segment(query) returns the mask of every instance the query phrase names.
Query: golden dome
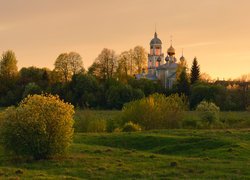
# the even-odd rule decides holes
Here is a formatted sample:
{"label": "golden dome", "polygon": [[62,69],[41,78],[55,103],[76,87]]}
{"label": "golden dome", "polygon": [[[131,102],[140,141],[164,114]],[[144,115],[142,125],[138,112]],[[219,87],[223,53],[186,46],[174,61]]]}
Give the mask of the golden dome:
{"label": "golden dome", "polygon": [[181,63],[183,61],[185,61],[185,57],[182,55],[180,58]]}
{"label": "golden dome", "polygon": [[168,55],[174,55],[175,53],[175,49],[171,46],[173,45],[171,45],[168,50],[168,52],[167,50]]}

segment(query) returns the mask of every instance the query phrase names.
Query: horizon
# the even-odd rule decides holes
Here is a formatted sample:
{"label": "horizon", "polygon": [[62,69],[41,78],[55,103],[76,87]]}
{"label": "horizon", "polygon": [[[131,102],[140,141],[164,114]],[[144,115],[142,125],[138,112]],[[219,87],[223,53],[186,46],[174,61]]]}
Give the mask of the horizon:
{"label": "horizon", "polygon": [[55,0],[52,2],[48,0],[34,2],[31,0],[26,0],[21,2],[10,0],[11,1],[1,3],[0,20],[0,36],[1,46],[0,51],[3,52],[9,49],[14,51],[17,57],[19,70],[23,67],[35,66],[40,68],[45,67],[53,69],[55,60],[60,53],[73,51],[77,52],[82,56],[85,70],[92,64],[103,48],[113,49],[117,54],[130,49],[138,45],[142,46],[149,52],[149,43],[153,37],[156,23],[158,37],[162,40],[164,56],[170,45],[170,36],[173,35],[173,46],[176,50],[176,56],[178,61],[182,53],[182,49],[184,49],[184,55],[190,68],[195,55],[201,68],[201,73],[207,73],[214,79],[235,79],[245,74],[249,74],[249,68],[250,53],[248,48],[250,45],[250,23],[248,19],[250,13],[247,8],[250,6],[250,1],[242,0],[239,4],[236,0],[206,1],[190,0],[189,2],[180,0],[175,2],[162,0],[157,1],[157,4],[148,0],[138,0],[122,1],[108,0],[104,2],[99,0],[89,1],[74,0],[73,3],[66,0]]}

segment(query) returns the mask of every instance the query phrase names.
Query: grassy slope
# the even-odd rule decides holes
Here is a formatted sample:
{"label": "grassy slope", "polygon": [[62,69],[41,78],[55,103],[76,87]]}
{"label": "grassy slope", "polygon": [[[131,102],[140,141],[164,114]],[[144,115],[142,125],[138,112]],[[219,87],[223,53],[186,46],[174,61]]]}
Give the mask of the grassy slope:
{"label": "grassy slope", "polygon": [[[58,157],[52,160],[33,162],[35,161],[14,160],[3,155],[2,149],[0,149],[0,179],[7,179],[11,177],[19,177],[22,179],[60,179],[64,178],[71,179],[87,179],[91,178],[98,179],[109,179],[140,178],[144,179],[189,178],[202,178],[206,179],[217,178],[230,179],[235,178],[239,179],[246,178],[250,178],[250,130],[210,130],[166,130],[164,131],[156,131],[137,133],[88,134],[76,134],[74,138],[74,143],[70,148],[68,155],[64,157]],[[173,164],[177,163],[177,166],[170,166],[171,162]]]}

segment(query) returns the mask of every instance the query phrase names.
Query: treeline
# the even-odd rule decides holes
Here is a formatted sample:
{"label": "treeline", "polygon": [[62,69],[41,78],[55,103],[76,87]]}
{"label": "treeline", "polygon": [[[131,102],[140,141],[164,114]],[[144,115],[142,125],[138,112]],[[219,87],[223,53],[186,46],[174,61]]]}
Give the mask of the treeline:
{"label": "treeline", "polygon": [[161,82],[144,79],[136,80],[134,74],[141,73],[146,66],[147,56],[145,49],[137,45],[136,47],[128,51],[122,52],[119,56],[112,50],[104,48],[88,70],[84,69],[81,56],[77,52],[61,53],[55,61],[53,71],[47,68],[25,67],[18,71],[16,58],[14,51],[7,51],[3,53],[0,62],[0,106],[4,107],[12,105],[16,105],[24,98],[31,94],[40,94],[45,93],[56,94],[66,101],[72,103],[75,107],[99,109],[121,109],[125,103],[148,96],[154,93],[161,93],[167,96],[174,93],[185,94],[189,100],[190,109],[194,109],[202,100],[213,102],[223,110],[244,110],[248,107],[250,93],[248,89],[248,84],[232,83],[231,81],[230,86],[219,82],[213,83],[203,79],[200,73],[197,59],[195,58],[190,72],[188,71],[185,60],[180,62],[177,72],[177,82],[174,87],[170,90],[164,88]]}

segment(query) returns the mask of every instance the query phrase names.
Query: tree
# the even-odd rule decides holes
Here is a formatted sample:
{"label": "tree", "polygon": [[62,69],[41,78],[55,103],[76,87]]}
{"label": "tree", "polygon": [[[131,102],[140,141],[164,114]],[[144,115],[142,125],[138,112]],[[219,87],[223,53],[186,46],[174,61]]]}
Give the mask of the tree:
{"label": "tree", "polygon": [[10,50],[9,50],[5,52],[4,51],[0,60],[0,105],[5,106],[11,105],[17,102],[18,97],[17,94],[19,95],[20,90],[21,89],[16,87],[16,82],[18,77],[18,73],[17,62],[16,57],[14,52]]}
{"label": "tree", "polygon": [[68,57],[70,62],[73,75],[77,74],[81,72],[84,72],[82,57],[77,53],[75,52],[70,52],[68,55]]}
{"label": "tree", "polygon": [[142,69],[145,67],[146,67],[147,60],[146,53],[145,49],[144,48],[140,46],[136,46],[133,50],[133,60],[135,64],[137,72],[137,73],[141,74],[139,73],[142,73]]}
{"label": "tree", "polygon": [[0,90],[0,94],[4,94],[7,93],[8,90],[12,89],[15,84],[15,83],[17,79],[18,73],[17,62],[14,51],[8,50],[2,54],[2,56],[0,60],[0,85],[1,83]]}
{"label": "tree", "polygon": [[22,98],[23,97],[24,98],[28,96],[29,95],[37,94],[41,94],[42,90],[41,89],[36,83],[32,82],[30,83],[25,86],[25,90],[24,90]]}
{"label": "tree", "polygon": [[110,87],[106,94],[107,100],[107,104],[109,108],[121,109],[125,103],[127,103],[134,100],[140,99],[144,97],[144,93],[139,89],[134,89],[129,85],[125,85],[121,84],[119,85]]}
{"label": "tree", "polygon": [[17,62],[17,60],[14,52],[10,50],[7,51],[2,54],[2,56],[0,62],[0,75],[7,81],[16,77],[18,73]]}
{"label": "tree", "polygon": [[72,77],[72,80],[69,85],[72,92],[73,99],[72,97],[72,103],[74,103],[74,105],[82,107],[96,107],[97,105],[97,99],[98,83],[96,79],[92,76],[87,74],[77,74]]}
{"label": "tree", "polygon": [[50,83],[50,77],[51,71],[49,69],[45,68],[39,68],[32,66],[33,67],[22,68],[19,72],[19,76],[18,81],[21,86],[25,86],[30,83],[34,83],[39,86],[44,90],[47,88]]}
{"label": "tree", "polygon": [[58,56],[56,60],[54,66],[55,64],[55,68],[54,70],[58,72],[63,76],[64,82],[68,82],[74,74],[76,74],[84,71],[82,59],[80,55],[78,53],[74,52],[69,52],[71,53],[63,53]]}
{"label": "tree", "polygon": [[30,156],[36,159],[43,159],[48,158],[56,154],[63,153],[72,141],[74,131],[73,127],[74,119],[73,121],[74,108],[72,105],[65,103],[58,98],[60,97],[49,95],[33,95],[26,98],[20,103],[18,107],[13,107],[6,109],[3,113],[1,121],[1,134],[2,140],[1,142],[6,150],[13,152],[17,155],[26,156]]}
{"label": "tree", "polygon": [[190,84],[188,80],[187,74],[185,69],[182,69],[182,71],[179,78],[177,80],[177,92],[180,94],[185,94],[187,96],[191,95],[190,94]]}
{"label": "tree", "polygon": [[100,79],[106,80],[112,78],[114,78],[117,67],[117,58],[114,50],[109,49],[105,48],[104,48],[95,61],[89,69],[90,72],[91,70],[91,74]]}
{"label": "tree", "polygon": [[197,58],[195,57],[192,64],[191,71],[191,75],[190,80],[191,84],[193,84],[199,81],[200,75],[200,68],[198,64]]}
{"label": "tree", "polygon": [[127,80],[129,74],[131,77],[134,73],[134,69],[135,69],[134,67],[133,54],[132,50],[129,51],[125,51],[120,54],[118,58],[118,64],[117,73],[119,80],[125,80],[123,79]]}

